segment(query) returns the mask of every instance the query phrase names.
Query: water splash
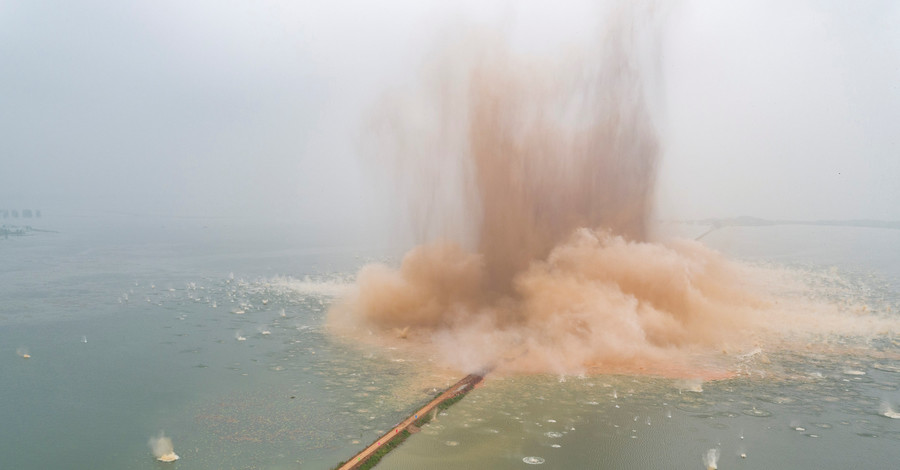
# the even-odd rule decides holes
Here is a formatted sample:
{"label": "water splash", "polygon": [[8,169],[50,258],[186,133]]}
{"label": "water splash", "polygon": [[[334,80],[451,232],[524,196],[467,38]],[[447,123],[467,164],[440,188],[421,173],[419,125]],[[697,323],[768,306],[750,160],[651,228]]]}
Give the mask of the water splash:
{"label": "water splash", "polygon": [[148,444],[150,447],[155,458],[160,461],[165,462],[173,462],[181,458],[174,452],[174,448],[171,439],[165,436],[163,431],[160,431],[159,435],[149,439]]}
{"label": "water splash", "polygon": [[900,412],[895,411],[891,403],[885,400],[881,402],[879,409],[879,413],[884,416],[893,419],[900,419]]}
{"label": "water splash", "polygon": [[718,463],[720,455],[720,451],[718,448],[708,449],[702,460],[704,465],[707,470],[716,470],[718,467]]}

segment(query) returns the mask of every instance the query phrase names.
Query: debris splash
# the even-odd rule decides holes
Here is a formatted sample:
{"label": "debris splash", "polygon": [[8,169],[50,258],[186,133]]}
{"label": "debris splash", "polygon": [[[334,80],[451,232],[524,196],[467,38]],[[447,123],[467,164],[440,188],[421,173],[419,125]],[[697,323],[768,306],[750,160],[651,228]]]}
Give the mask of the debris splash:
{"label": "debris splash", "polygon": [[174,452],[174,448],[170,438],[165,436],[161,430],[157,437],[151,437],[148,442],[154,456],[158,460],[164,462],[173,462],[181,458]]}

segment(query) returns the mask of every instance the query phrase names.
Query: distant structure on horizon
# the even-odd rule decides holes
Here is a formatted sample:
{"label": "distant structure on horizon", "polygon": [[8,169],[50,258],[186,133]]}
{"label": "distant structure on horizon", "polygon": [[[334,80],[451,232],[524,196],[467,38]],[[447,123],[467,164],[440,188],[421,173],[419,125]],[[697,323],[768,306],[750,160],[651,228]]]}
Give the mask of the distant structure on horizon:
{"label": "distant structure on horizon", "polygon": [[[41,218],[42,216],[41,210],[35,209],[21,209],[21,218]],[[3,219],[14,218],[20,218],[20,212],[15,209],[0,209],[0,215]]]}

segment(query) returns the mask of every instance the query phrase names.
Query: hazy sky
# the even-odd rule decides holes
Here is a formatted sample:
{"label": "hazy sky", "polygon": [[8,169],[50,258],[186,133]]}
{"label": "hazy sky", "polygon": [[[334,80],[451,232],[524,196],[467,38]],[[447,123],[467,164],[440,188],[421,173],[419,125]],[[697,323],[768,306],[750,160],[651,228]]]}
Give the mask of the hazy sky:
{"label": "hazy sky", "polygon": [[673,15],[666,59],[667,112],[660,207],[664,211],[695,217],[710,215],[753,215],[772,218],[867,218],[900,219],[900,65],[900,3],[892,1],[699,1],[689,2]]}
{"label": "hazy sky", "polygon": [[[0,0],[0,208],[41,208],[45,213],[119,211],[143,214],[211,215],[256,214],[327,224],[349,219],[374,221],[389,210],[359,157],[361,120],[382,92],[414,82],[418,67],[440,31],[464,22],[495,24],[506,29],[523,46],[547,49],[562,40],[574,40],[600,22],[595,2],[432,2],[106,0],[92,1]],[[688,0],[666,4],[670,11],[662,52],[662,160],[659,191],[661,217],[756,216],[774,218],[900,218],[900,2]]]}

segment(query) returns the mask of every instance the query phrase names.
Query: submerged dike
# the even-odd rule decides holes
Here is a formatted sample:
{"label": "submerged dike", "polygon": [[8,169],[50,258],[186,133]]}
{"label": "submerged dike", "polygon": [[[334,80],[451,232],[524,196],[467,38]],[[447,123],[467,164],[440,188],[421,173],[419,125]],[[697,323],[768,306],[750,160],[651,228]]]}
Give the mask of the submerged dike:
{"label": "submerged dike", "polygon": [[352,470],[373,468],[379,462],[381,458],[404,441],[415,430],[420,426],[430,421],[430,412],[436,409],[445,409],[458,401],[484,379],[482,375],[470,374],[463,378],[425,405],[417,410],[367,447],[347,461],[338,465],[335,470]]}

